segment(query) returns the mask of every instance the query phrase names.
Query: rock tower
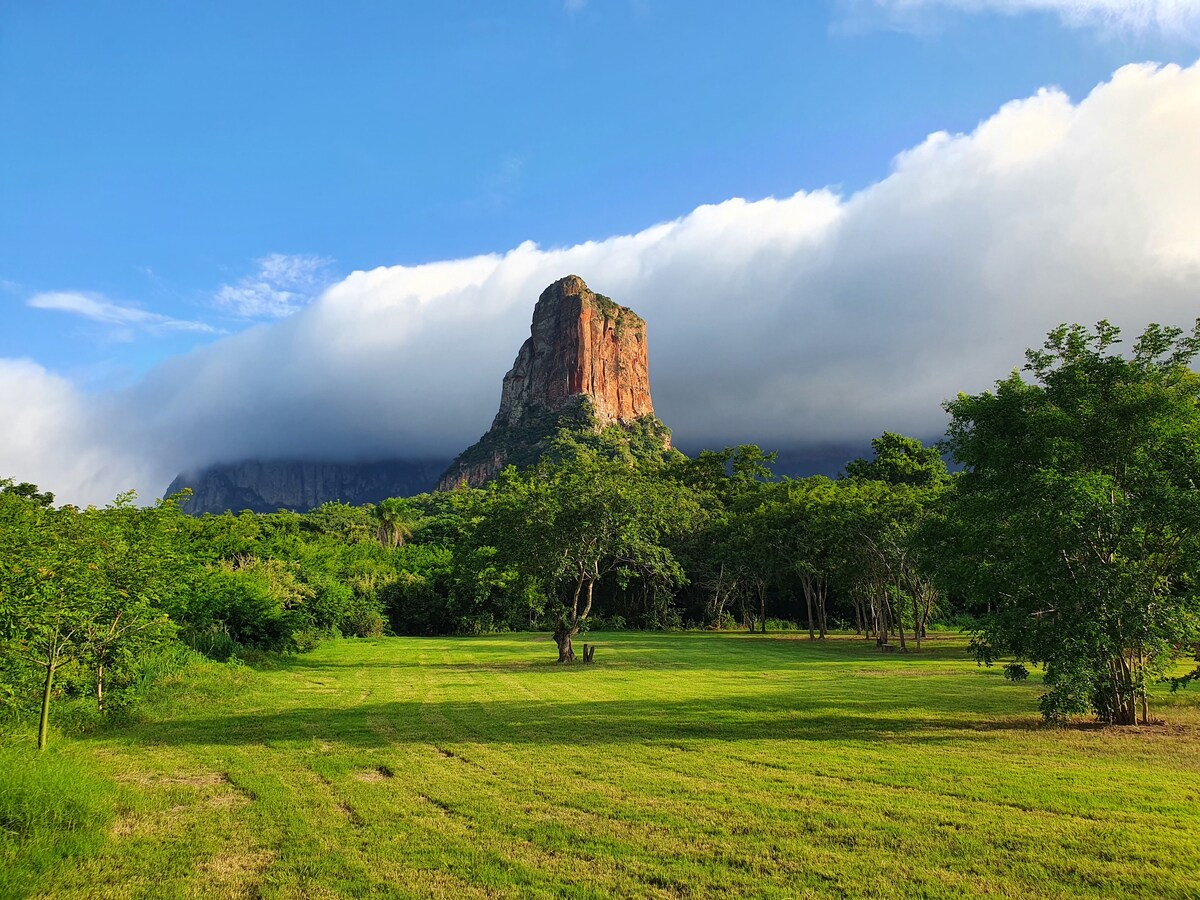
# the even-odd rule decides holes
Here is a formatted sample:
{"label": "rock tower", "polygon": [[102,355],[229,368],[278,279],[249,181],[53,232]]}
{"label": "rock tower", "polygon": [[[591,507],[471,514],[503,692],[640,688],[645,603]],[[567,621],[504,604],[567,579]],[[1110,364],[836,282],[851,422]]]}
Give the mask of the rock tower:
{"label": "rock tower", "polygon": [[627,426],[654,416],[649,384],[646,322],[631,310],[591,291],[580,277],[570,274],[544,289],[534,309],[530,336],[522,345],[511,370],[504,376],[499,410],[487,434],[455,460],[439,481],[438,488],[444,490],[464,484],[475,487],[485,483],[511,462],[521,466],[534,461],[560,427],[589,427],[598,430],[613,424]]}

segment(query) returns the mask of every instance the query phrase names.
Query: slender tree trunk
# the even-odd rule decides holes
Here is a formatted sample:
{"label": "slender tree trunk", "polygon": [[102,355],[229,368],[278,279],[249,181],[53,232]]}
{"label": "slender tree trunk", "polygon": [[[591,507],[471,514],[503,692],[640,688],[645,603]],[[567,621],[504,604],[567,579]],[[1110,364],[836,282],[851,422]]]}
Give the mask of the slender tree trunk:
{"label": "slender tree trunk", "polygon": [[1111,720],[1113,724],[1122,725],[1136,724],[1136,705],[1129,664],[1123,654],[1110,661],[1111,695]]}
{"label": "slender tree trunk", "polygon": [[104,686],[104,666],[102,662],[97,667],[97,675],[96,694],[98,707],[98,711],[103,714],[105,711]]}
{"label": "slender tree trunk", "polygon": [[586,600],[585,607],[583,611],[572,624],[576,631],[578,631],[578,622],[586,620],[592,607],[593,599],[593,591],[595,580],[590,578],[587,582],[586,593]]}
{"label": "slender tree trunk", "polygon": [[1141,708],[1142,725],[1148,725],[1148,700],[1145,667],[1145,660],[1143,650],[1139,645],[1138,654],[1138,660],[1140,680]]}
{"label": "slender tree trunk", "polygon": [[813,609],[813,592],[811,586],[806,583],[802,586],[806,601],[807,621],[810,640],[815,640],[815,635]]}
{"label": "slender tree trunk", "polygon": [[897,582],[896,590],[897,592],[895,605],[896,617],[896,628],[900,643],[901,652],[907,652],[906,636],[902,619],[903,607],[900,591],[899,583]]}
{"label": "slender tree trunk", "polygon": [[817,581],[817,606],[819,637],[824,640],[827,636],[827,622],[826,599],[828,587],[823,577]]}
{"label": "slender tree trunk", "polygon": [[46,674],[41,706],[38,734],[38,751],[43,751],[47,748],[49,715],[52,692],[53,679],[57,663],[55,658],[52,654],[48,659],[46,666]]}

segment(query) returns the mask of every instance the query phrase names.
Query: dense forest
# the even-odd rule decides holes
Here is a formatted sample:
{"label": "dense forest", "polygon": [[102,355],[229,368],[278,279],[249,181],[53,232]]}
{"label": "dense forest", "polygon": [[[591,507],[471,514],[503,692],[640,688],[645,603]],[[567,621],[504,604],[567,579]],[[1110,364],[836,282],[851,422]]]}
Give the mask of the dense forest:
{"label": "dense forest", "polygon": [[187,492],[143,508],[130,493],[102,509],[55,505],[53,495],[11,479],[0,484],[0,711],[13,720],[40,715],[39,743],[47,741],[48,717],[59,697],[92,698],[99,713],[128,706],[161,668],[192,653],[234,663],[266,654],[303,652],[334,636],[474,634],[503,630],[541,630],[554,640],[560,663],[576,662],[576,643],[588,630],[711,628],[767,631],[794,627],[814,641],[835,630],[854,632],[886,651],[915,652],[931,627],[969,628],[980,662],[1004,661],[1009,678],[1024,678],[1027,663],[1045,667],[1042,713],[1051,721],[1089,712],[1108,722],[1131,723],[1148,717],[1146,686],[1195,650],[1200,633],[1200,379],[1188,367],[1200,347],[1200,334],[1150,325],[1127,357],[1115,352],[1118,330],[1103,322],[1094,329],[1063,325],[995,390],[946,402],[951,428],[939,447],[889,432],[874,440],[872,456],[847,462],[842,478],[775,479],[771,455],[750,444],[688,457],[664,447],[656,427],[564,430],[542,460],[521,470],[511,467],[482,489],[462,488],[360,507],[331,502],[308,513],[186,515]]}

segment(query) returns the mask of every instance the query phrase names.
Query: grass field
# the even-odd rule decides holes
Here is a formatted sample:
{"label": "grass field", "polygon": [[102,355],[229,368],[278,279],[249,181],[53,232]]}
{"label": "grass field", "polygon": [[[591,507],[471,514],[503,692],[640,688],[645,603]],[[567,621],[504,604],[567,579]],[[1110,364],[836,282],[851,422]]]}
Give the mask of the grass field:
{"label": "grass field", "polygon": [[93,827],[10,856],[5,890],[48,897],[328,897],[1079,896],[1198,897],[1200,887],[1200,690],[1163,699],[1156,711],[1171,724],[1147,729],[1043,728],[1036,719],[1037,682],[1015,685],[967,660],[962,638],[941,638],[910,657],[883,655],[853,639],[814,644],[790,634],[600,634],[595,666],[559,669],[549,637],[525,634],[471,639],[386,639],[336,642],[261,670],[200,667],[143,713],[141,722],[59,742],[45,760],[9,747],[0,786],[23,766],[75,767],[79,797],[94,797]]}

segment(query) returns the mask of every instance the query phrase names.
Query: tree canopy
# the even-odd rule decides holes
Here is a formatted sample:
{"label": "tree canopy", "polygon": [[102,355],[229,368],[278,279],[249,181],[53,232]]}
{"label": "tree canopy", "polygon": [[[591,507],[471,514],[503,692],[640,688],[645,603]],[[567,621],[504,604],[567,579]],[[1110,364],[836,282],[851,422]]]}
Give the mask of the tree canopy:
{"label": "tree canopy", "polygon": [[1116,352],[1120,330],[1103,320],[1093,329],[1063,325],[1051,332],[1042,349],[1027,352],[1028,381],[1018,371],[981,395],[961,395],[945,405],[951,417],[947,448],[964,468],[948,514],[958,535],[959,553],[943,562],[943,571],[956,590],[987,597],[996,607],[975,638],[974,650],[983,662],[1009,654],[1046,666],[1042,714],[1053,720],[1092,709],[1103,722],[1133,723],[1140,703],[1143,722],[1147,717],[1147,681],[1197,638],[1199,609],[1195,590],[1200,548],[1200,378],[1187,367],[1200,348],[1200,321],[1191,333],[1151,324],[1125,357]]}

